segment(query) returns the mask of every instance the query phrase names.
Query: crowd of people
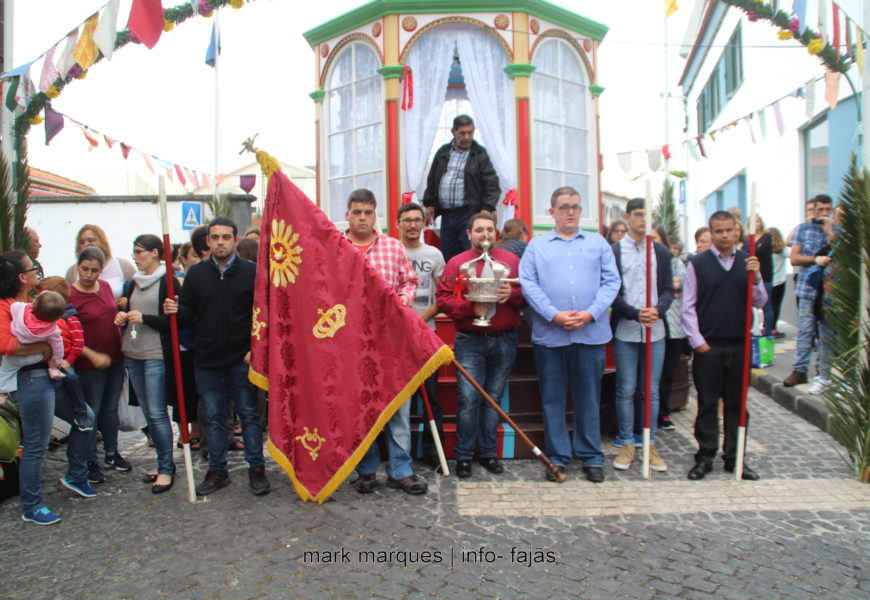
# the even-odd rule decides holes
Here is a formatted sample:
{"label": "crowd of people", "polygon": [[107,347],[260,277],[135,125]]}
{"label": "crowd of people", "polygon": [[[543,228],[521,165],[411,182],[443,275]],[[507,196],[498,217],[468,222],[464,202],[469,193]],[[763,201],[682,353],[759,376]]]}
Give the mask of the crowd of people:
{"label": "crowd of people", "polygon": [[[805,381],[818,312],[809,269],[830,263],[830,197],[817,197],[808,207],[807,221],[786,239],[756,219],[756,256],[747,254],[741,218],[733,212],[718,211],[695,234],[695,254],[685,255],[681,243],[656,226],[654,251],[647,259],[644,199],[629,200],[623,220],[613,222],[603,236],[581,228],[581,195],[571,187],[558,187],[549,200],[554,229],[531,239],[529,227],[519,219],[508,220],[499,233],[492,197],[500,192],[484,148],[473,141],[474,122],[463,115],[454,124],[454,140],[437,153],[423,204],[404,204],[395,216],[399,240],[380,233],[374,193],[356,189],[347,200],[345,237],[383,277],[401,302],[435,329],[435,316],[443,312],[455,325],[455,358],[493,398],[501,398],[516,356],[520,323],[530,322],[544,423],[545,451],[560,472],[576,459],[589,482],[605,481],[599,402],[607,343],[611,343],[617,368],[615,469],[629,470],[643,441],[645,342],[651,342],[649,467],[658,472],[669,468],[655,445],[657,429],[672,429],[667,403],[680,355],[691,352],[699,408],[694,431],[698,449],[688,479],[701,479],[712,470],[720,442],[719,414],[724,421],[723,470],[734,472],[740,409],[748,272],[756,273],[751,302],[764,311],[763,334],[775,337],[788,260],[798,268],[799,342],[791,385]],[[56,417],[68,423],[67,471],[59,483],[81,497],[95,497],[105,469],[132,470],[118,445],[119,409],[134,401],[141,409],[157,464],[142,477],[156,495],[172,490],[176,474],[172,420],[179,421],[168,316],[179,315],[183,383],[191,446],[206,455],[209,469],[195,491],[208,495],[228,485],[227,450],[244,450],[250,491],[259,496],[270,492],[263,452],[264,396],[247,380],[259,230],[251,229],[240,239],[235,222],[218,216],[165,257],[161,239],[151,233],[137,236],[131,249],[133,262],[113,255],[103,228],[85,224],[75,237],[76,261],[64,277],[44,277],[38,261],[39,235],[31,230],[31,255],[15,249],[0,256],[0,392],[12,394],[23,423],[20,487],[22,519],[46,526],[61,520],[42,500],[42,466]],[[457,381],[455,473],[460,479],[473,476],[473,460],[492,474],[504,473],[495,442],[499,416],[464,376]],[[409,401],[386,423],[387,486],[414,495],[426,494],[427,482],[412,469]],[[495,303],[469,300],[461,292],[464,271],[492,278],[492,264],[480,259],[485,252],[508,275],[498,286]],[[378,488],[379,449],[374,443],[357,467],[356,491],[366,494]],[[442,438],[444,417],[435,373],[424,384]],[[423,231],[440,214],[446,251],[424,243]],[[434,467],[439,461],[429,436],[424,437],[423,460]],[[573,402],[573,431],[566,423],[567,398]],[[759,479],[758,473],[743,464],[743,480]],[[647,270],[650,274],[651,300],[646,299]]]}

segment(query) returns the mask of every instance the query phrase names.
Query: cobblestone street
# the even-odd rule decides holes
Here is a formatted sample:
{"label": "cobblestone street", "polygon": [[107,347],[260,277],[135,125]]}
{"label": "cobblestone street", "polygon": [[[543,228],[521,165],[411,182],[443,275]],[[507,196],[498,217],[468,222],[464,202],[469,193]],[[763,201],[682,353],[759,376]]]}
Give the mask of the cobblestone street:
{"label": "cobblestone street", "polygon": [[[853,482],[830,437],[753,390],[747,461],[763,478],[758,482],[735,483],[718,462],[706,481],[686,481],[694,449],[691,409],[674,414],[677,430],[659,433],[658,447],[670,470],[643,481],[637,461],[629,471],[615,472],[608,459],[605,484],[586,483],[578,466],[568,467],[569,481],[561,486],[544,481],[543,468],[535,461],[508,461],[506,473],[497,478],[476,465],[472,479],[443,478],[417,464],[430,483],[430,493],[415,498],[381,486],[372,496],[362,496],[346,483],[323,506],[299,501],[284,474],[269,460],[273,493],[257,499],[249,493],[241,454],[233,452],[232,484],[195,506],[187,503],[183,478],[169,494],[155,496],[138,480],[155,461],[141,434],[123,434],[121,448],[134,465],[132,474],[109,471],[98,498],[83,500],[54,484],[63,471],[62,450],[45,463],[46,503],[64,517],[60,525],[42,528],[21,521],[17,498],[0,504],[1,561],[5,568],[0,584],[1,598],[221,598],[409,598],[413,597],[584,598],[870,598],[870,487]],[[197,482],[205,472],[202,459],[194,458]]]}

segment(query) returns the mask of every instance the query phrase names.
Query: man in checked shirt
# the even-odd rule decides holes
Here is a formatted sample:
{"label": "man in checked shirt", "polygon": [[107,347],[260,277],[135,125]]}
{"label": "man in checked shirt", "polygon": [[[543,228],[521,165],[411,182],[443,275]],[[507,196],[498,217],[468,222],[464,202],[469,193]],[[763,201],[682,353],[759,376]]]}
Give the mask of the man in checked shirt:
{"label": "man in checked shirt", "polygon": [[[396,293],[404,306],[411,306],[414,300],[418,279],[415,271],[405,252],[404,246],[397,240],[376,231],[375,224],[377,219],[376,208],[377,202],[373,192],[367,189],[353,190],[348,199],[346,217],[349,226],[345,233],[346,237],[380,274],[384,280]],[[425,494],[428,488],[425,480],[414,474],[411,465],[410,403],[406,401],[385,426],[389,454],[387,487],[398,489],[413,495]],[[372,493],[378,484],[376,474],[380,460],[377,443],[373,443],[356,469],[360,476],[355,483],[357,491],[364,494]]]}

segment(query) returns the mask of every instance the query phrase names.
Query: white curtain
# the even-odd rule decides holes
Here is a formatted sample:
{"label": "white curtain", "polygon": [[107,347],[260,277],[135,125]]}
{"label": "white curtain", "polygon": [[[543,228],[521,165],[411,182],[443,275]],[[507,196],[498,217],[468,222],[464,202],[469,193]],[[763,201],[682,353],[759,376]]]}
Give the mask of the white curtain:
{"label": "white curtain", "polygon": [[457,32],[455,37],[468,96],[473,108],[476,127],[480,129],[483,137],[486,141],[486,149],[499,177],[502,194],[498,204],[499,228],[507,220],[514,217],[514,208],[503,204],[501,200],[507,191],[517,186],[516,130],[513,82],[502,69],[508,64],[508,58],[503,48],[491,34],[477,28],[467,28]]}
{"label": "white curtain", "polygon": [[414,88],[413,107],[402,112],[402,143],[405,159],[403,191],[416,191],[420,204],[425,190],[425,175],[447,91],[448,81],[455,43],[456,32],[437,27],[418,38],[410,49],[405,64],[411,68]]}

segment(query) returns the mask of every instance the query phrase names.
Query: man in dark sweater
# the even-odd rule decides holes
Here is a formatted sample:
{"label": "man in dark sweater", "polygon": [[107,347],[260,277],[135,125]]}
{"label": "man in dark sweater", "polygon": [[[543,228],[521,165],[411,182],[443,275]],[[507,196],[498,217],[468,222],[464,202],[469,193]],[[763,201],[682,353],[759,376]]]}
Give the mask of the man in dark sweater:
{"label": "man in dark sweater", "polygon": [[467,115],[459,115],[454,120],[451,132],[455,138],[440,148],[435,154],[428,177],[423,203],[426,208],[427,219],[431,221],[437,216],[441,216],[440,236],[441,240],[440,248],[447,263],[454,256],[470,248],[466,230],[470,216],[481,211],[486,211],[494,215],[500,192],[498,177],[485,148],[473,140],[475,128],[473,120]]}
{"label": "man in dark sweater", "polygon": [[[718,409],[720,397],[724,402],[725,437],[723,451],[726,472],[733,472],[735,468],[743,376],[746,311],[747,271],[754,271],[753,306],[761,308],[768,298],[760,276],[758,259],[736,249],[737,230],[734,216],[724,211],[716,211],[709,219],[713,245],[710,249],[694,256],[689,263],[683,285],[684,290],[681,320],[689,341],[694,349],[693,374],[699,401],[694,434],[700,448],[695,455],[695,464],[688,474],[688,479],[701,480],[710,472],[719,446]],[[758,474],[744,465],[743,480],[758,480]]]}
{"label": "man in dark sweater", "polygon": [[198,494],[206,495],[228,485],[227,450],[228,429],[227,424],[228,402],[231,396],[242,424],[245,458],[249,465],[249,486],[255,496],[269,493],[270,485],[265,475],[262,432],[255,391],[247,376],[250,359],[250,337],[256,265],[238,257],[235,251],[238,226],[227,217],[217,217],[209,223],[207,240],[211,254],[209,258],[191,266],[186,276],[178,303],[168,298],[164,304],[164,313],[169,314],[177,312],[181,320],[193,324],[196,342],[195,377],[198,391],[203,401],[209,456],[209,467],[204,480],[196,489]]}

